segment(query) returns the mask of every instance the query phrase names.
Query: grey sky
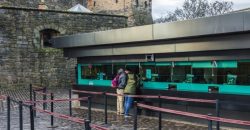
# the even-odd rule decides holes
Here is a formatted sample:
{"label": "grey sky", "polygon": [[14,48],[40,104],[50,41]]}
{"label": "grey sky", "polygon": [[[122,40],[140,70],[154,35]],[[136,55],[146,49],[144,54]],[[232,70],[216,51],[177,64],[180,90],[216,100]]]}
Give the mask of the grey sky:
{"label": "grey sky", "polygon": [[[183,3],[186,0],[152,0],[153,2],[153,13],[152,13],[154,18],[160,17],[164,12],[168,11],[172,11],[176,9],[177,7],[181,7]],[[249,8],[250,6],[250,0],[223,0],[226,1],[232,1],[234,4],[233,9],[236,10],[245,8]],[[211,1],[217,1],[215,0],[208,0]],[[222,0],[216,0],[219,1],[224,1]]]}

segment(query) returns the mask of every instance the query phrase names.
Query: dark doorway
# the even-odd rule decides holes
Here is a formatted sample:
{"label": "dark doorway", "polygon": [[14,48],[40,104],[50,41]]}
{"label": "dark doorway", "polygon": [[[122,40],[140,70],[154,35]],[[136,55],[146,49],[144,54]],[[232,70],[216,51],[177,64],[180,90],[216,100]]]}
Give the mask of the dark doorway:
{"label": "dark doorway", "polygon": [[58,36],[59,36],[60,32],[57,31],[52,29],[46,29],[41,31],[40,32],[41,42],[41,46],[44,47],[52,47],[52,44],[48,41],[51,40],[53,37]]}

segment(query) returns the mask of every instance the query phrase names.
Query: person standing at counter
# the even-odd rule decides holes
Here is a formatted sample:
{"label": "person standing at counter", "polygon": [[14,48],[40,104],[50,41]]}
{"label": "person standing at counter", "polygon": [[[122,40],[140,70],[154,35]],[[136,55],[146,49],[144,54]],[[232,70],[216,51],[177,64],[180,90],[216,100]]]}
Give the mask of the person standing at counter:
{"label": "person standing at counter", "polygon": [[129,111],[132,106],[132,105],[134,98],[129,96],[130,95],[135,95],[136,91],[136,77],[134,73],[128,68],[127,68],[125,72],[127,73],[127,84],[124,90],[124,94],[126,95],[125,97],[125,101],[124,105],[125,109],[125,118],[128,117],[129,117]]}
{"label": "person standing at counter", "polygon": [[[122,68],[121,67],[118,71],[117,76],[117,85],[118,83],[116,90],[117,94],[119,95],[123,95],[124,93],[124,89],[127,83],[127,78],[126,74]],[[123,107],[124,101],[124,96],[117,96],[117,115],[123,115],[124,113],[124,105]]]}

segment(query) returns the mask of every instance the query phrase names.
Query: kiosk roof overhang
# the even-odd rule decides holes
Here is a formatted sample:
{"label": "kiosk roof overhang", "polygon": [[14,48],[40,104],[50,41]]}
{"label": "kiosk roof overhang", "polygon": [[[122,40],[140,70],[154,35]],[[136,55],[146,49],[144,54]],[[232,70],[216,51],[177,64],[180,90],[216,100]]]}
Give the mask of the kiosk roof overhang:
{"label": "kiosk roof overhang", "polygon": [[120,44],[127,43],[146,42],[151,41],[152,44],[154,44],[154,41],[175,39],[179,39],[193,37],[197,37],[223,34],[245,32],[250,31],[250,11],[246,11],[244,12],[239,12],[222,15],[210,17],[202,18],[191,20],[180,21],[167,23],[157,24],[127,28],[117,29],[105,31],[96,32],[65,36],[52,39],[53,47],[58,48],[68,48],[85,47],[107,45]]}

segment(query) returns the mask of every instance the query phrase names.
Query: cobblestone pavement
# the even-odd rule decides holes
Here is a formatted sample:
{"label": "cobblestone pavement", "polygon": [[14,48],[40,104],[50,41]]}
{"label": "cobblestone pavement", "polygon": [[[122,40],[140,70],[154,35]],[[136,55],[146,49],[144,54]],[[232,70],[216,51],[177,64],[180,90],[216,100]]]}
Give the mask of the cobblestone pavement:
{"label": "cobblestone pavement", "polygon": [[[122,116],[117,116],[114,111],[109,111],[108,116],[108,125],[104,125],[104,115],[103,110],[97,109],[92,109],[92,123],[106,127],[112,130],[129,130],[133,128],[133,118],[125,118]],[[199,125],[195,125],[190,123],[186,123],[175,121],[163,120],[162,124],[163,126],[163,130],[207,130],[207,127]],[[143,116],[138,116],[138,130],[153,130],[158,129],[158,119],[153,117]],[[55,122],[54,124],[58,127],[51,130],[83,130],[84,126],[76,123],[55,118]],[[37,113],[37,118],[35,118],[35,126],[36,130],[49,130],[52,128],[48,128],[50,125],[50,116],[42,113]],[[1,90],[1,93],[12,97],[15,99],[24,101],[29,99],[29,94],[28,90],[14,90],[10,91],[6,90]],[[11,103],[11,130],[19,130],[19,122],[18,107],[15,103]],[[6,102],[4,102],[4,110],[0,111],[0,130],[6,130],[7,126],[6,107]],[[55,112],[68,115],[68,103],[55,103]],[[68,91],[64,89],[57,89],[55,90],[49,90],[54,92],[55,98],[59,99],[60,98],[68,98]],[[29,110],[26,108],[24,108],[24,130],[30,130]],[[73,116],[81,118],[87,118],[87,111],[84,107],[83,109],[74,109]],[[42,97],[38,95],[38,99],[42,99]],[[42,105],[38,105],[38,107],[42,108]],[[48,108],[50,111],[49,107]]]}

